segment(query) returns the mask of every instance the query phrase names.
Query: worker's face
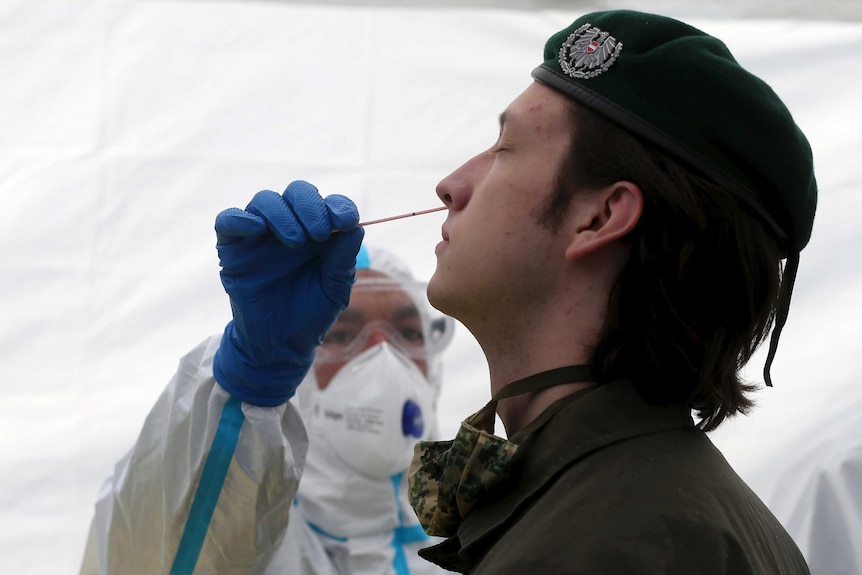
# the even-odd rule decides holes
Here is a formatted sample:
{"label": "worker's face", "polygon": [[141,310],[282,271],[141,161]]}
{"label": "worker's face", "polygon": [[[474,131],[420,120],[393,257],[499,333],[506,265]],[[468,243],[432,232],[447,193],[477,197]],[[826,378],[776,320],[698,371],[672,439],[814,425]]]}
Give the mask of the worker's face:
{"label": "worker's face", "polygon": [[[427,361],[422,318],[414,302],[408,294],[382,273],[366,269],[357,271],[357,286],[352,290],[348,308],[342,312],[325,337],[322,345],[318,350],[314,366],[318,387],[324,390],[338,371],[352,359],[364,351],[383,342],[387,342],[410,358],[427,378]],[[382,280],[382,285],[363,286],[363,280]]]}
{"label": "worker's face", "polygon": [[436,247],[437,269],[428,286],[429,301],[438,309],[463,321],[469,327],[491,316],[517,312],[522,302],[542,297],[548,262],[566,251],[556,234],[538,222],[543,203],[556,186],[557,174],[569,147],[571,130],[568,104],[563,96],[540,83],[533,83],[502,113],[499,138],[492,147],[469,160],[438,184],[437,193],[450,210],[442,229],[443,241]]}

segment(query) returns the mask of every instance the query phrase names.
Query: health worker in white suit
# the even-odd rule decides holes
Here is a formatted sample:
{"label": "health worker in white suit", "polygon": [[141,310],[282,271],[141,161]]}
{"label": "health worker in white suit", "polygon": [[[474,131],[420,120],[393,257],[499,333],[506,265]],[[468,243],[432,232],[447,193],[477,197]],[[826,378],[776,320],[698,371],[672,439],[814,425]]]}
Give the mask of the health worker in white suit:
{"label": "health worker in white suit", "polygon": [[[407,267],[384,249],[362,246],[357,258],[357,279],[352,291],[349,305],[323,339],[308,377],[296,391],[309,436],[309,451],[288,531],[288,543],[301,543],[298,554],[285,544],[280,548],[271,573],[301,573],[305,575],[385,573],[406,574],[445,573],[442,569],[418,557],[417,551],[432,544],[407,501],[407,473],[417,440],[436,436],[436,402],[440,387],[440,353],[453,337],[454,320],[438,313],[426,301],[425,284],[415,281]],[[298,568],[280,568],[294,563],[295,556],[303,558]]]}
{"label": "health worker in white suit", "polygon": [[215,219],[222,281],[230,297],[233,318],[222,335],[208,339],[187,355],[148,416],[133,448],[120,460],[99,493],[81,574],[191,574],[390,575],[442,573],[439,568],[417,557],[416,551],[433,543],[423,531],[406,499],[406,474],[416,441],[434,437],[442,352],[451,339],[455,323],[428,306],[423,284],[415,281],[407,267],[386,250],[362,247],[357,210],[349,198],[333,195],[322,198],[314,187],[302,181],[292,183],[282,195],[261,191],[244,210],[228,209]]}

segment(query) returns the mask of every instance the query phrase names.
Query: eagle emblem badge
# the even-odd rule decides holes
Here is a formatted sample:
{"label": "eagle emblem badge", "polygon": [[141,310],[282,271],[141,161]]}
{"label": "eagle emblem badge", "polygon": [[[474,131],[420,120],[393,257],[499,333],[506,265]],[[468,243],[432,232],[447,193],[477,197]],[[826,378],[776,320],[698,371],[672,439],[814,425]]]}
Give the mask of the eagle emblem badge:
{"label": "eagle emblem badge", "polygon": [[559,52],[559,63],[563,72],[574,78],[581,79],[588,79],[599,75],[604,72],[615,62],[623,48],[623,43],[619,41],[608,33],[586,22],[573,32],[562,45]]}

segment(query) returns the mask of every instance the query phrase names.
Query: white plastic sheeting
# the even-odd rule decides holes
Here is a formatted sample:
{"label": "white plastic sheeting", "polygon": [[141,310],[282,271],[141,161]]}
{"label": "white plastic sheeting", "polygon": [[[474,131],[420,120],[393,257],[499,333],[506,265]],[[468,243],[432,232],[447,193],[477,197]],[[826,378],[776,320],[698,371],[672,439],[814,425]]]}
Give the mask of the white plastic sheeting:
{"label": "white plastic sheeting", "polygon": [[827,20],[836,21],[862,21],[862,4],[854,0],[820,0],[816,2],[809,0],[760,0],[753,2],[742,0],[632,0],[621,3],[610,0],[399,0],[395,3],[391,0],[277,0],[283,3],[311,4],[383,6],[450,8],[489,8],[532,11],[539,10],[575,10],[585,13],[593,10],[626,9],[665,13],[683,19],[697,18],[754,19],[758,18]]}
{"label": "white plastic sheeting", "polygon": [[811,426],[795,445],[795,449],[781,454],[781,458],[771,457],[776,466],[766,466],[765,470],[774,473],[770,486],[759,483],[762,493],[805,553],[813,574],[846,575],[857,575],[862,572],[862,417],[859,401],[843,404],[839,410]]}
{"label": "white plastic sheeting", "polygon": [[[0,545],[5,572],[21,574],[68,573],[77,571],[98,485],[136,436],[144,416],[172,374],[178,357],[229,321],[228,301],[219,283],[212,222],[221,208],[244,205],[259,188],[281,189],[294,178],[311,180],[325,193],[344,193],[356,200],[365,219],[436,206],[435,183],[471,155],[494,142],[498,113],[527,85],[547,37],[596,4],[581,3],[565,11],[529,7],[399,8],[397,2],[356,6],[240,1],[51,0],[40,2],[8,0],[0,6],[0,186],[4,208],[0,213],[0,314],[1,450]],[[776,388],[758,393],[759,406],[751,417],[732,421],[713,435],[718,446],[788,525],[808,525],[799,517],[814,517],[806,485],[820,474],[819,443],[833,447],[854,436],[846,422],[862,409],[859,355],[862,274],[858,270],[862,232],[857,223],[862,205],[858,159],[862,146],[862,27],[856,12],[794,2],[785,20],[771,1],[766,12],[752,14],[751,2],[704,3],[702,16],[689,21],[723,38],[743,63],[766,79],[786,101],[813,144],[821,196],[813,238],[803,257],[791,314],[773,370]],[[441,405],[443,434],[452,435],[460,420],[488,399],[487,377],[481,352],[462,327],[448,353]],[[419,278],[431,276],[442,213],[368,227],[367,241],[386,245],[410,262]],[[691,15],[698,3],[666,3],[671,15]],[[762,353],[748,373],[759,382]],[[861,533],[859,523],[850,521],[841,533]],[[648,7],[662,12],[661,0]]]}

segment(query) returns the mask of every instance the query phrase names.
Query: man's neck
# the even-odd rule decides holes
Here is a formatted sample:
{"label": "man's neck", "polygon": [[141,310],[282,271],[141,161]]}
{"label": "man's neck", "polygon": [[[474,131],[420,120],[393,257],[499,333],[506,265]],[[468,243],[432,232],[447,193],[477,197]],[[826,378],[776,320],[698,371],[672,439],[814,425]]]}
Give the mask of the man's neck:
{"label": "man's neck", "polygon": [[596,382],[580,382],[559,385],[540,391],[500,400],[497,407],[497,412],[506,430],[508,438],[528,425],[554,402],[580,390],[596,385]]}
{"label": "man's neck", "polygon": [[[566,366],[589,364],[593,350],[604,326],[609,294],[616,276],[610,273],[591,275],[579,268],[560,279],[549,281],[544,297],[524,298],[498,313],[479,315],[476,322],[464,322],[474,335],[482,348],[489,366],[491,390],[492,395],[514,381],[545,371]],[[551,404],[561,398],[583,388],[589,384],[577,383],[557,386],[542,391],[502,400],[498,405],[498,413],[509,436],[526,426]]]}
{"label": "man's neck", "polygon": [[[507,339],[505,345],[494,348],[483,346],[489,367],[492,396],[514,381],[552,369],[574,365],[588,364],[590,360],[589,348],[595,337],[586,335],[583,331],[555,329],[549,324],[549,329],[543,333],[520,332],[523,337]],[[501,400],[498,405],[497,412],[509,436],[526,426],[546,408],[557,400],[592,384],[590,381],[555,386],[541,391],[529,393]],[[597,323],[568,318],[559,323],[567,326]]]}

